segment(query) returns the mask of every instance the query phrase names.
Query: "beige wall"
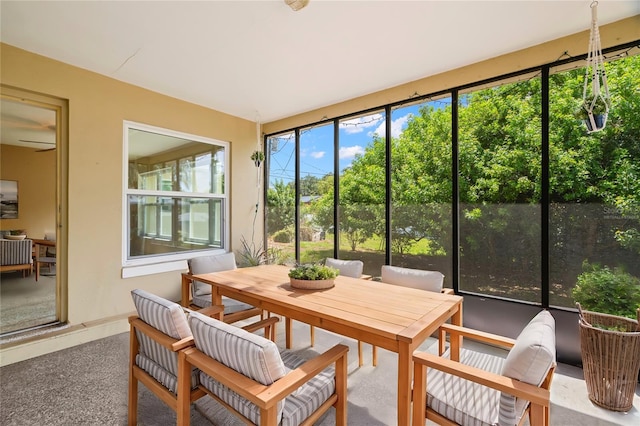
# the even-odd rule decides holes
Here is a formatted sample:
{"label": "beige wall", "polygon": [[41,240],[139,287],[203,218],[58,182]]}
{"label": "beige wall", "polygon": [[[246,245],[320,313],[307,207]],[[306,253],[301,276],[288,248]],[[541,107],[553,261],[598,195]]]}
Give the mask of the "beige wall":
{"label": "beige wall", "polygon": [[19,200],[19,210],[17,219],[0,219],[0,229],[4,230],[21,229],[26,230],[28,237],[43,239],[46,232],[55,232],[55,179],[56,173],[55,164],[55,151],[48,151],[36,152],[32,149],[18,147],[6,145],[0,145],[0,178],[4,180],[13,180],[18,182]]}
{"label": "beige wall", "polygon": [[[122,120],[130,120],[231,142],[231,199],[232,247],[238,250],[241,235],[251,236],[252,217],[258,192],[255,182],[255,170],[248,157],[256,146],[255,123],[161,95],[2,44],[0,57],[2,83],[69,100],[68,190],[68,283],[70,331],[62,332],[56,337],[2,347],[0,363],[4,364],[126,330],[125,314],[133,310],[129,290],[140,287],[177,301],[179,295],[179,274],[175,272],[121,280],[122,178]],[[412,97],[415,93],[427,94],[517,70],[555,61],[566,52],[574,57],[587,51],[588,31],[578,34],[524,50],[328,107],[263,125],[263,132],[269,133],[394,102]],[[600,27],[604,47],[640,39],[640,16]],[[260,223],[256,234],[261,235]]]}
{"label": "beige wall", "polygon": [[[74,337],[65,339],[63,334],[44,343],[40,341],[19,345],[2,345],[0,361],[3,365],[63,347],[126,330],[126,316],[134,310],[129,291],[135,288],[142,288],[174,300],[180,299],[180,279],[178,271],[125,279],[121,278],[122,217],[123,119],[231,142],[231,227],[232,249],[240,248],[240,235],[251,235],[252,216],[258,191],[255,184],[255,169],[249,157],[256,146],[256,132],[255,123],[156,93],[6,45],[0,44],[1,84],[68,100],[68,168],[62,172],[68,174],[68,208],[67,212],[68,226],[60,231],[67,239],[67,276],[62,288],[68,295],[68,320]],[[259,222],[256,235],[260,235],[262,226]]]}

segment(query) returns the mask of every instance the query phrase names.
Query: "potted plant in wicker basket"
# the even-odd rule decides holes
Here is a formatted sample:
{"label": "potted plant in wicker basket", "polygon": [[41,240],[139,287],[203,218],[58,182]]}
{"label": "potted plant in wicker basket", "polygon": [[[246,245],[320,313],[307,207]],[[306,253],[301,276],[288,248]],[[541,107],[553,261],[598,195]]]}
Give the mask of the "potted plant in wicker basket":
{"label": "potted plant in wicker basket", "polygon": [[585,264],[585,270],[578,278],[578,282],[572,293],[579,311],[579,319],[581,350],[583,369],[589,399],[598,406],[614,411],[627,411],[632,408],[634,395],[639,376],[640,366],[640,280],[621,270]]}
{"label": "potted plant in wicker basket", "polygon": [[306,265],[300,265],[290,270],[288,275],[290,279],[291,286],[295,288],[306,289],[324,289],[334,287],[334,280],[340,272],[337,269],[319,264],[308,264]]}

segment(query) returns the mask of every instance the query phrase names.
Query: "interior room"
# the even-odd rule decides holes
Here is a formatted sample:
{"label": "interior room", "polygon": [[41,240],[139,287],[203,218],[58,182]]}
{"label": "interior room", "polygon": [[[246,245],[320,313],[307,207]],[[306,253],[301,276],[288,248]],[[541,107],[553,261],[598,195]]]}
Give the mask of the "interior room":
{"label": "interior room", "polygon": [[[127,2],[1,1],[0,46],[2,239],[8,247],[31,246],[28,258],[2,266],[0,289],[0,366],[5,372],[40,358],[108,342],[128,351],[129,317],[138,313],[130,292],[139,288],[179,304],[185,297],[180,275],[189,271],[191,258],[234,252],[239,269],[257,263],[296,264],[333,258],[364,261],[363,274],[378,286],[383,265],[442,271],[444,288],[464,300],[459,312],[443,319],[514,339],[536,313],[549,310],[555,319],[559,373],[567,372],[588,406],[583,376],[577,308],[572,293],[584,264],[622,269],[637,280],[637,188],[638,152],[605,144],[608,164],[583,160],[582,154],[598,151],[598,141],[628,142],[638,130],[633,121],[637,106],[632,88],[637,81],[640,46],[640,4],[634,0],[567,1],[269,1]],[[591,133],[602,121],[575,118],[568,113],[587,99],[581,84],[595,40],[603,53],[608,74],[606,129]],[[340,333],[318,323],[295,321],[295,348],[307,348],[309,324],[320,330],[322,348]],[[408,418],[400,384],[390,403],[393,412],[383,425]],[[351,374],[371,370],[354,367],[359,333],[347,331]],[[395,356],[381,337],[364,346],[380,345],[381,361],[394,365]],[[615,425],[638,419],[638,389],[631,416],[601,417]],[[508,157],[532,139],[534,156]],[[570,180],[553,172],[558,163],[576,172]],[[283,314],[277,328],[281,342],[287,325]],[[488,117],[482,126],[470,127],[472,117]],[[622,169],[618,175],[606,174],[611,163]],[[552,389],[552,403],[558,404],[559,394]],[[421,155],[403,157],[412,149]]]}

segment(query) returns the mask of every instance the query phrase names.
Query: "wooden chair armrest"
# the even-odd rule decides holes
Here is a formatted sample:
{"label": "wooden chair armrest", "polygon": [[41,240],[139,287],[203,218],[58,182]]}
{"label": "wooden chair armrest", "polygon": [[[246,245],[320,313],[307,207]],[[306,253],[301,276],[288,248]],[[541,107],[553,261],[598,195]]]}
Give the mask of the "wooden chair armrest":
{"label": "wooden chair armrest", "polygon": [[[329,366],[342,358],[345,363],[347,362],[348,346],[342,344],[338,344],[321,354],[305,362],[297,368],[293,370],[270,386],[267,392],[258,396],[264,399],[265,403],[271,400],[278,402],[297,389],[303,384]],[[336,381],[340,380],[339,376],[341,368],[336,368]]]}
{"label": "wooden chair armrest", "polygon": [[252,308],[254,309],[249,309],[229,314],[224,315],[223,319],[225,323],[231,324],[236,322],[250,318],[262,314],[262,310],[259,308]]}
{"label": "wooden chair armrest", "polygon": [[[433,368],[480,384],[530,401],[531,403],[547,407],[550,405],[550,391],[546,389],[493,373],[471,366],[459,363],[450,359],[427,353],[414,353],[413,357],[414,365],[414,377],[419,377],[426,373],[426,367]],[[415,391],[422,392],[421,388]],[[417,383],[421,383],[418,379]]]}
{"label": "wooden chair armrest", "polygon": [[183,355],[187,363],[199,369],[203,372],[234,391],[244,398],[261,407],[264,407],[261,400],[255,396],[269,387],[259,383],[232,369],[201,352],[195,348],[190,348],[178,353],[181,358]]}
{"label": "wooden chair armrest", "polygon": [[219,320],[224,317],[224,305],[214,305],[207,307],[198,309],[195,311],[209,317],[214,318]]}
{"label": "wooden chair armrest", "polygon": [[128,317],[131,327],[131,333],[133,333],[137,330],[148,336],[159,344],[168,349],[175,352],[194,345],[193,337],[189,337],[178,340],[171,337],[154,328],[136,316]]}
{"label": "wooden chair armrest", "polygon": [[261,329],[264,329],[265,337],[270,338],[269,336],[274,336],[271,332],[275,325],[275,324],[279,322],[279,317],[270,317],[263,320],[258,321],[242,327],[245,331],[254,332]]}
{"label": "wooden chair armrest", "polygon": [[443,288],[441,291],[441,293],[451,295],[455,295],[455,293],[454,289],[450,288]]}
{"label": "wooden chair armrest", "polygon": [[[261,408],[269,408],[296,390],[303,384],[331,364],[342,358],[346,362],[348,347],[344,345],[338,344],[322,354],[307,361],[299,367],[291,371],[286,375],[271,385],[267,386],[261,384],[209,357],[195,348],[190,348],[179,352],[179,356],[184,358],[188,364],[196,367],[222,384],[228,387],[241,396]],[[336,374],[343,370],[336,368]]]}
{"label": "wooden chair armrest", "polygon": [[449,324],[443,324],[440,328],[440,332],[449,333],[452,339],[458,337],[468,338],[476,341],[501,347],[505,349],[510,349],[515,343],[515,339],[502,336],[477,330]]}

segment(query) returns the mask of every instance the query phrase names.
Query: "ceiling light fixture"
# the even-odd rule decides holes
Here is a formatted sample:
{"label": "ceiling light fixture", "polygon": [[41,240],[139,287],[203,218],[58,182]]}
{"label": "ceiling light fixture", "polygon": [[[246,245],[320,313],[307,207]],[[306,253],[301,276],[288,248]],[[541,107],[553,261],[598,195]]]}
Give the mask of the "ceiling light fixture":
{"label": "ceiling light fixture", "polygon": [[310,0],[284,0],[287,5],[294,11],[297,11],[302,9],[308,5],[309,1]]}

